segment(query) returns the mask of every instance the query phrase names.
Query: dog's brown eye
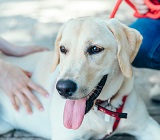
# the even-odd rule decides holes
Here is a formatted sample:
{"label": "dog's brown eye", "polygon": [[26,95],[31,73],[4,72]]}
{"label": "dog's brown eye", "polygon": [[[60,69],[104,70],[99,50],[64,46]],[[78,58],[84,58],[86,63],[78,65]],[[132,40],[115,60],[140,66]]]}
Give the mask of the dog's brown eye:
{"label": "dog's brown eye", "polygon": [[67,53],[67,48],[66,50],[65,46],[60,46],[60,51],[65,54]]}
{"label": "dog's brown eye", "polygon": [[103,50],[104,50],[104,48],[100,48],[96,46],[92,46],[90,47],[89,47],[87,51],[90,55],[99,53],[100,52]]}

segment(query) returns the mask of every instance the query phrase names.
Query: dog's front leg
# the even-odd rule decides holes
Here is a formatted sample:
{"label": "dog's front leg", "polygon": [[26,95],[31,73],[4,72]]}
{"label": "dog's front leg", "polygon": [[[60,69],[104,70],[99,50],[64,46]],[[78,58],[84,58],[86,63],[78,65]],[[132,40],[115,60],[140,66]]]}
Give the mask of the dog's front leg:
{"label": "dog's front leg", "polygon": [[[137,129],[137,134],[136,136],[137,140],[160,140],[160,126],[153,118],[149,117],[148,119],[142,127],[141,131],[140,129]],[[140,125],[139,127],[141,127]]]}
{"label": "dog's front leg", "polygon": [[52,138],[50,139],[55,140],[75,140],[76,136],[76,131],[74,130],[68,129],[64,127],[63,120],[63,115],[65,103],[65,100],[60,97],[59,94],[58,94],[56,89],[54,89],[52,100],[50,113],[52,114],[50,114],[51,126],[52,130],[51,131]]}
{"label": "dog's front leg", "polygon": [[0,135],[4,134],[14,129],[14,127],[1,119],[0,120]]}

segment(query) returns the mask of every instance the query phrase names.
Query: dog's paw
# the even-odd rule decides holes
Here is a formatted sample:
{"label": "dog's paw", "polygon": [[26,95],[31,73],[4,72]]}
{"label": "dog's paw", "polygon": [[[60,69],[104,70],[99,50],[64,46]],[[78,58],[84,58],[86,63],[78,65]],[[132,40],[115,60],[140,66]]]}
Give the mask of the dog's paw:
{"label": "dog's paw", "polygon": [[123,103],[121,99],[114,99],[112,100],[111,101],[111,105],[115,108],[119,108]]}

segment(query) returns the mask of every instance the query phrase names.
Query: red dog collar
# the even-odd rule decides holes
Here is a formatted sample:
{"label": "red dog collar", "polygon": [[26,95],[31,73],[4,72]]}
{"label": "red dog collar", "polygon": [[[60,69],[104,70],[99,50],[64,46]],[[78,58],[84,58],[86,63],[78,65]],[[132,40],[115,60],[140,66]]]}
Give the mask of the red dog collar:
{"label": "red dog collar", "polygon": [[115,112],[107,109],[103,107],[100,105],[103,101],[98,101],[96,104],[97,110],[98,110],[110,116],[115,117],[115,119],[113,127],[113,131],[109,134],[106,135],[103,139],[104,139],[112,134],[117,128],[120,122],[121,117],[122,118],[126,118],[125,119],[127,118],[127,113],[122,113],[126,100],[128,96],[124,96],[122,100],[123,104],[117,109],[116,110]]}

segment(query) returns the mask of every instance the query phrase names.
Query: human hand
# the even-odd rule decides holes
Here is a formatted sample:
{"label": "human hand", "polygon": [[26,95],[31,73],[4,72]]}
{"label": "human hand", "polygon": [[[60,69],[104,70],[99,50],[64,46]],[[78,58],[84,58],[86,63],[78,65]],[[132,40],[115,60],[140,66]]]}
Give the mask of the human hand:
{"label": "human hand", "polygon": [[135,6],[139,14],[146,14],[149,10],[148,6],[146,5],[144,0],[131,0],[131,1]]}
{"label": "human hand", "polygon": [[31,90],[35,90],[36,91],[42,95],[48,97],[49,94],[43,89],[32,81],[31,80],[28,76],[31,76],[31,73],[24,71],[21,69],[17,67],[10,64],[6,63],[1,60],[0,61],[0,87],[8,96],[14,108],[18,111],[19,107],[16,101],[17,100],[21,102],[24,107],[25,107],[27,112],[30,114],[32,114],[32,110],[30,106],[30,102],[34,104],[40,111],[43,111],[43,107],[36,97],[31,91]]}

